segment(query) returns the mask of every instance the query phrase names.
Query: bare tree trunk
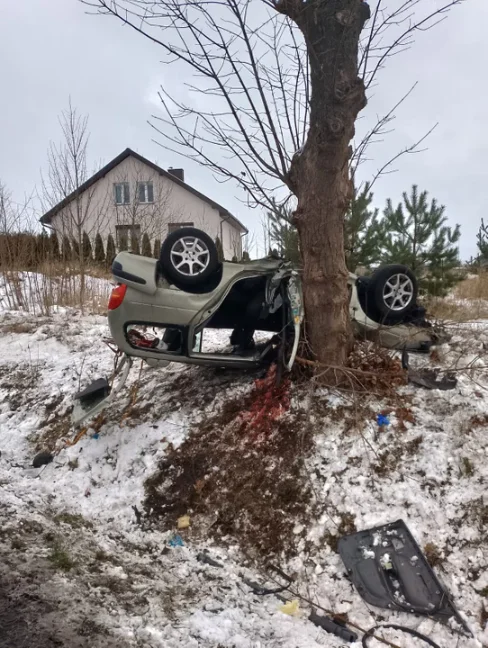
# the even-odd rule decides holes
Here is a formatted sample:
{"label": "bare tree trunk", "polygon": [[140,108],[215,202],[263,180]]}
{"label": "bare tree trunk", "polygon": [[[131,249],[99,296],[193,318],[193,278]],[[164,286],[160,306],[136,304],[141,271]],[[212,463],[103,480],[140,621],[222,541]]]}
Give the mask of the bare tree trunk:
{"label": "bare tree trunk", "polygon": [[[299,205],[295,216],[299,235],[303,261],[303,283],[307,333],[312,348],[316,356],[321,362],[339,365],[344,363],[352,342],[348,310],[349,295],[347,285],[348,274],[345,262],[343,231],[344,212],[347,206],[347,184],[334,176],[326,183],[310,174],[302,185],[303,195],[300,190]],[[307,196],[306,189],[307,185],[310,191]]]}
{"label": "bare tree trunk", "polygon": [[275,7],[290,17],[298,26],[304,35],[309,54],[311,91],[310,106],[310,129],[304,146],[293,158],[289,174],[289,186],[298,198],[298,204],[294,219],[298,229],[304,265],[303,283],[307,330],[311,346],[318,360],[325,363],[341,365],[345,362],[351,344],[351,335],[348,308],[349,299],[344,246],[344,218],[353,193],[353,185],[349,175],[350,143],[354,136],[354,124],[359,112],[366,104],[364,83],[358,76],[358,44],[365,17],[361,0],[336,0],[332,2],[302,2],[298,0],[282,0]]}

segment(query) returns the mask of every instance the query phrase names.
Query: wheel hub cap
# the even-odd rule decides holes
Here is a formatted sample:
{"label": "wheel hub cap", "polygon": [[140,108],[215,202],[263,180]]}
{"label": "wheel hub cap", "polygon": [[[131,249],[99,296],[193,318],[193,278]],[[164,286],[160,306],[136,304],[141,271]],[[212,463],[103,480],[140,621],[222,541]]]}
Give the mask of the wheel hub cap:
{"label": "wheel hub cap", "polygon": [[208,266],[210,259],[210,253],[206,243],[197,237],[189,236],[177,240],[171,248],[170,255],[173,266],[180,274],[192,277],[202,273]]}
{"label": "wheel hub cap", "polygon": [[383,299],[386,306],[392,311],[402,311],[411,303],[414,293],[414,286],[412,281],[408,275],[399,272],[398,274],[392,275],[386,283],[383,292]]}

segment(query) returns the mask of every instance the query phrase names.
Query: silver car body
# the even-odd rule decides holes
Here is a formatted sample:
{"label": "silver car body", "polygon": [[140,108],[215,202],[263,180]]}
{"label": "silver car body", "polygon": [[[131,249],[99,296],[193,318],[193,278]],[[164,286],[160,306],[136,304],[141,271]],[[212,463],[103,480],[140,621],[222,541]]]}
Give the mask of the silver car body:
{"label": "silver car body", "polygon": [[[258,365],[263,362],[270,349],[265,347],[247,355],[214,353],[201,353],[201,337],[206,326],[215,327],[212,321],[234,286],[244,280],[261,277],[265,279],[265,302],[269,313],[276,313],[283,304],[281,297],[281,286],[285,284],[288,309],[287,320],[294,330],[294,343],[285,368],[291,370],[297,351],[303,317],[302,287],[298,271],[289,263],[279,259],[267,258],[243,264],[224,262],[221,267],[222,275],[212,291],[196,294],[181,290],[170,284],[158,271],[158,263],[156,259],[120,252],[114,260],[113,269],[115,282],[126,286],[125,294],[120,304],[108,312],[108,321],[113,341],[123,357],[119,382],[112,381],[110,394],[98,401],[85,404],[76,403],[73,413],[73,423],[78,424],[103,410],[123,387],[134,358],[141,358],[154,367],[164,367],[173,362],[197,365],[244,368]],[[350,315],[355,336],[376,341],[387,348],[415,350],[432,344],[432,335],[429,329],[408,325],[385,326],[369,318],[362,307],[358,292],[358,277],[350,273],[348,282],[350,289]],[[143,348],[136,346],[129,340],[128,329],[132,325],[180,329],[184,343],[178,353],[162,348]],[[275,325],[265,330],[280,331]]]}
{"label": "silver car body", "polygon": [[[134,348],[128,341],[125,328],[128,322],[137,322],[164,326],[173,325],[188,328],[189,339],[201,330],[217,311],[234,285],[244,279],[262,276],[268,277],[267,300],[272,303],[274,293],[283,279],[293,279],[287,291],[294,310],[292,314],[295,324],[301,324],[303,319],[302,292],[298,273],[290,263],[271,258],[267,258],[243,264],[233,263],[222,263],[222,279],[213,291],[201,294],[192,294],[176,288],[157,275],[157,260],[122,252],[115,259],[123,268],[123,275],[115,278],[127,285],[126,297],[117,309],[109,311],[108,318],[112,336],[119,349],[130,356],[205,365],[222,363],[222,355],[202,354],[191,349],[187,356],[177,356],[173,353]],[[429,329],[408,325],[387,326],[370,319],[361,306],[357,288],[358,277],[351,273],[348,281],[351,293],[349,310],[355,336],[375,340],[389,348],[416,348],[433,340]],[[250,360],[234,358],[232,363],[248,365]]]}
{"label": "silver car body", "polygon": [[[290,280],[289,298],[292,304],[294,325],[300,327],[303,317],[301,286],[297,273],[289,263],[272,259],[253,261],[246,264],[222,263],[222,277],[214,290],[200,294],[189,293],[177,288],[157,274],[157,260],[121,252],[116,258],[114,263],[119,263],[124,270],[115,278],[128,286],[121,306],[108,312],[108,321],[113,339],[119,350],[131,356],[153,361],[161,366],[164,362],[179,362],[190,364],[246,367],[260,360],[254,356],[246,357],[233,356],[224,358],[221,354],[201,353],[196,346],[188,342],[194,340],[211,320],[235,284],[246,279],[257,277],[267,277],[266,296],[267,305],[271,308],[277,297],[277,292],[283,279]],[[179,353],[134,347],[128,340],[127,327],[131,324],[142,324],[149,326],[181,328],[188,344],[185,353]]]}

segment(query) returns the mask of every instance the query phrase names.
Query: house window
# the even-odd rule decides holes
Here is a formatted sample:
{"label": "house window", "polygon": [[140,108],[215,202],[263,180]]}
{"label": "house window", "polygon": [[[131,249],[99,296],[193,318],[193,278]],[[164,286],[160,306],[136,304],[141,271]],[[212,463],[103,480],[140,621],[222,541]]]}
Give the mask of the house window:
{"label": "house window", "polygon": [[129,204],[130,200],[129,183],[127,182],[123,182],[119,183],[115,183],[114,187],[115,205],[122,205]]}
{"label": "house window", "polygon": [[136,224],[132,225],[116,225],[116,241],[117,247],[120,251],[129,250],[133,250],[134,244],[139,245],[141,237],[141,226]]}
{"label": "house window", "polygon": [[180,222],[176,223],[169,223],[168,226],[168,234],[170,234],[175,231],[183,227],[193,227],[195,223],[191,222]]}
{"label": "house window", "polygon": [[139,203],[154,203],[153,183],[151,182],[137,182],[137,195]]}

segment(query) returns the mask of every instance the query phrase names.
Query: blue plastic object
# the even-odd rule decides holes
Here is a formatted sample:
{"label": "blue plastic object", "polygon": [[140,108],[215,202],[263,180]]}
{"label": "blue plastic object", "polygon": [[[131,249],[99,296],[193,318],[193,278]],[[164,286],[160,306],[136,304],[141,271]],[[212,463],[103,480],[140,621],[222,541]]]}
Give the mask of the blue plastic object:
{"label": "blue plastic object", "polygon": [[182,539],[180,535],[177,534],[170,539],[169,544],[172,547],[183,547],[184,545],[183,539]]}
{"label": "blue plastic object", "polygon": [[390,421],[388,417],[382,414],[378,414],[377,417],[377,423],[379,427],[388,426],[390,423]]}

